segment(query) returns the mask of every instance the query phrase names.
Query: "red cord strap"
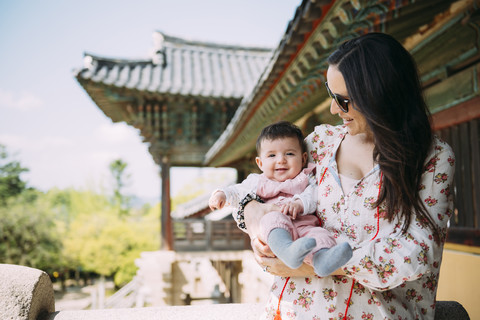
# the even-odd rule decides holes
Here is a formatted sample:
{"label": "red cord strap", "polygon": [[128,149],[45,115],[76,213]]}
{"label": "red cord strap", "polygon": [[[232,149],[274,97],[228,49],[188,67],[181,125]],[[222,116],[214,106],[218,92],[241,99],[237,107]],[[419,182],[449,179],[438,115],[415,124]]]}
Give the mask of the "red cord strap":
{"label": "red cord strap", "polygon": [[[380,214],[380,207],[378,204],[377,209],[377,228],[376,233],[372,239],[370,241],[374,240],[377,236],[379,232]],[[380,195],[383,177],[383,171],[380,176],[379,188],[377,196],[377,202]]]}
{"label": "red cord strap", "polygon": [[282,320],[280,310],[280,305],[283,294],[287,284],[290,278],[291,277],[287,277],[284,285],[280,295],[279,298],[278,304],[275,317],[274,316],[274,320]]}
{"label": "red cord strap", "polygon": [[355,282],[355,279],[352,279],[352,284],[351,288],[347,302],[347,304],[344,317],[343,320],[346,320],[347,319],[347,315],[351,299],[351,297],[352,295]]}

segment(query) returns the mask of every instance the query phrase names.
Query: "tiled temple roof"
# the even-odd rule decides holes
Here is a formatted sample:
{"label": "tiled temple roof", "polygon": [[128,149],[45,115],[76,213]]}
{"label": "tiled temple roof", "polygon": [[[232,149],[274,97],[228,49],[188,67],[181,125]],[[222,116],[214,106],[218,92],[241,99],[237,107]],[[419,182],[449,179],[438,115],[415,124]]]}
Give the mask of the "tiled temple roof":
{"label": "tiled temple roof", "polygon": [[[220,210],[215,210],[215,215],[213,215],[209,207],[209,199],[212,194],[213,190],[209,190],[201,195],[185,203],[179,204],[175,210],[171,212],[172,219],[183,219],[192,217],[196,217],[198,215],[212,215],[211,218],[215,220],[214,216],[222,216],[224,212],[230,212],[233,210],[230,208],[224,208]],[[235,183],[235,179],[231,180],[228,180],[222,183],[223,184],[217,187],[221,189],[226,187]],[[222,211],[220,213],[216,211]]]}
{"label": "tiled temple roof", "polygon": [[204,194],[186,203],[177,206],[176,210],[171,212],[171,217],[177,220],[191,218],[195,218],[211,220],[220,220],[229,216],[229,214],[231,218],[232,207],[225,207],[221,209],[213,211],[209,208],[208,202],[211,194]]}
{"label": "tiled temple roof", "polygon": [[187,40],[166,35],[157,31],[154,35],[155,47],[155,52],[150,59],[139,60],[116,59],[101,57],[96,55],[85,53],[85,67],[77,72],[76,76],[80,83],[90,81],[108,86],[133,90],[154,94],[167,95],[196,96],[219,98],[242,98],[254,85],[271,57],[272,50],[267,48],[234,46]]}
{"label": "tiled temple roof", "polygon": [[171,217],[174,219],[184,219],[192,216],[196,214],[202,213],[206,214],[210,212],[208,203],[211,193],[206,193],[193,199],[185,203],[183,203],[177,206],[176,210],[171,212]]}
{"label": "tiled temple roof", "polygon": [[84,68],[75,72],[75,77],[95,103],[113,122],[123,121],[139,130],[144,142],[149,143],[149,151],[157,164],[161,164],[166,156],[171,166],[201,166],[206,152],[226,128],[241,100],[253,88],[272,55],[272,49],[219,44],[181,39],[156,32],[154,36],[154,54],[149,58],[140,60],[107,58],[85,53]]}

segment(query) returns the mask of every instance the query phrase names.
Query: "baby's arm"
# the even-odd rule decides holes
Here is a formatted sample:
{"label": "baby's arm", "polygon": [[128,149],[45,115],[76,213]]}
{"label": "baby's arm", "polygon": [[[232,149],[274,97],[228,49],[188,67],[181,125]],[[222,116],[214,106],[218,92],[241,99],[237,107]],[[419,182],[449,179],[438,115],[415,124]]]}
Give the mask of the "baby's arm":
{"label": "baby's arm", "polygon": [[255,189],[258,182],[259,174],[250,174],[244,181],[238,184],[231,185],[222,189],[218,189],[212,193],[212,195],[209,200],[209,205],[212,210],[216,209],[220,209],[226,206],[230,206],[237,207],[241,199],[245,198],[245,195]]}
{"label": "baby's arm", "polygon": [[298,199],[294,199],[288,203],[283,205],[281,208],[281,212],[286,215],[290,215],[291,216],[293,220],[295,220],[298,214],[302,214],[304,210],[304,208],[302,200]]}
{"label": "baby's arm", "polygon": [[299,213],[304,215],[313,213],[316,211],[317,199],[317,186],[315,177],[311,176],[309,179],[309,184],[301,194],[297,194],[293,197],[292,201],[300,201],[302,204],[302,211]]}
{"label": "baby's arm", "polygon": [[224,207],[226,200],[226,196],[224,192],[220,190],[218,190],[210,197],[209,202],[209,207],[213,210],[217,209],[221,209]]}

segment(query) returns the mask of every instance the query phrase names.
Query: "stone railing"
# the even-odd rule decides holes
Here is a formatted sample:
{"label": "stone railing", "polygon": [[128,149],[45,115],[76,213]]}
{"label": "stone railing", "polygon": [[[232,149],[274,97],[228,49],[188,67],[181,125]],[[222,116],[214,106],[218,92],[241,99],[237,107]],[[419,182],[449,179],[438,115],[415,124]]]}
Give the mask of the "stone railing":
{"label": "stone railing", "polygon": [[107,319],[124,320],[158,320],[181,320],[185,319],[200,320],[258,320],[260,314],[263,306],[256,304],[212,304],[210,305],[184,306],[151,307],[124,309],[107,309],[95,310],[73,311],[61,311],[52,313],[46,318],[41,318],[41,320],[103,320]]}
{"label": "stone railing", "polygon": [[[5,320],[93,320],[108,319],[125,320],[135,319],[139,320],[158,319],[166,319],[173,320],[177,319],[220,320],[251,320],[258,319],[264,306],[258,304],[223,304],[188,306],[151,307],[141,308],[64,311],[55,312],[55,306],[53,286],[48,275],[44,272],[36,269],[14,265],[0,264],[0,319]],[[435,320],[459,320],[470,319],[462,305],[454,301],[438,301]]]}

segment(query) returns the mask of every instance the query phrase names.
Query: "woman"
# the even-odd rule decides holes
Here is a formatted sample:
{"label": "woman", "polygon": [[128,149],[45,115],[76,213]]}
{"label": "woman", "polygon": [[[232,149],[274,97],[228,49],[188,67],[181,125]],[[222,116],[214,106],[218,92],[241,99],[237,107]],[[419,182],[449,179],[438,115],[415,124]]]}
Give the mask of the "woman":
{"label": "woman", "polygon": [[337,242],[348,242],[353,249],[353,257],[341,268],[329,276],[321,278],[315,275],[311,266],[304,264],[301,268],[294,270],[288,268],[275,258],[263,239],[258,239],[257,222],[270,209],[268,205],[247,199],[243,202],[245,223],[251,238],[257,261],[276,278],[262,319],[272,319],[277,315],[289,319],[434,319],[435,298],[447,223],[452,213],[452,182],[454,171],[454,156],[450,146],[433,136],[414,60],[398,41],[386,34],[370,33],[345,42],[329,57],[326,88],[332,99],[330,111],[342,118],[343,124],[338,126],[320,125],[305,139],[309,149],[309,159],[317,166],[318,196],[317,213],[325,228],[334,234]]}

